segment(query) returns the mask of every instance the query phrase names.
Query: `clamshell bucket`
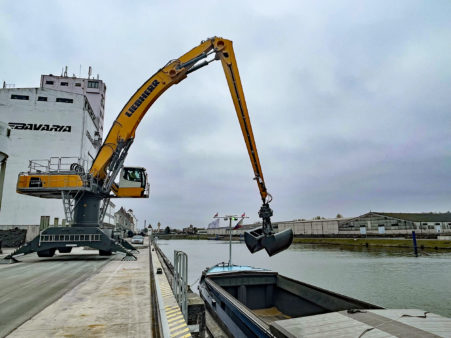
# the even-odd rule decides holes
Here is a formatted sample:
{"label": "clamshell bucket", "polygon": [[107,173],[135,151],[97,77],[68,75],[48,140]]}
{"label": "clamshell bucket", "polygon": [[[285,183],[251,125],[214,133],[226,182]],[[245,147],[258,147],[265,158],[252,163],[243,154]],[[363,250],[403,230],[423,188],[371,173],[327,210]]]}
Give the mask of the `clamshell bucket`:
{"label": "clamshell bucket", "polygon": [[244,232],[244,237],[246,245],[251,253],[254,253],[264,248],[270,257],[286,249],[291,245],[293,238],[293,233],[291,229],[288,229],[281,232],[268,235],[264,235],[263,228],[257,228],[252,230]]}
{"label": "clamshell bucket", "polygon": [[259,251],[264,248],[263,247],[261,241],[261,240],[264,236],[262,228],[256,228],[249,231],[245,231],[244,234],[245,243],[248,249],[251,253],[254,253]]}

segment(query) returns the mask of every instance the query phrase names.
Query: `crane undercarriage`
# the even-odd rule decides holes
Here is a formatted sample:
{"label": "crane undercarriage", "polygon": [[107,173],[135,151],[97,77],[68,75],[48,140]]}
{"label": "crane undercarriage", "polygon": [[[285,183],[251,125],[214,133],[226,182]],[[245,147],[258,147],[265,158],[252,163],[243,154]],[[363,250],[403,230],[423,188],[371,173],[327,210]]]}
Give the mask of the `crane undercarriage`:
{"label": "crane undercarriage", "polygon": [[[126,253],[124,259],[136,260],[134,253],[138,250],[123,238],[113,237],[111,229],[105,229],[101,228],[111,196],[99,194],[96,182],[81,170],[79,166],[73,165],[79,163],[79,159],[70,165],[72,169],[65,169],[62,164],[53,169],[50,164],[37,170],[36,161],[30,161],[28,174],[31,180],[27,185],[20,188],[21,192],[31,195],[53,199],[61,199],[63,203],[67,226],[49,227],[41,231],[32,241],[28,242],[6,257],[3,262],[14,262],[16,257],[36,252],[39,257],[53,257],[56,251],[63,253],[70,253],[73,247],[88,247],[99,251],[99,255],[108,256],[115,252]],[[67,186],[59,188],[52,184],[52,176],[57,180],[62,171],[69,177],[74,177],[82,183],[68,191]]]}
{"label": "crane undercarriage", "polygon": [[133,253],[138,250],[124,239],[115,239],[108,236],[108,234],[98,227],[82,227],[73,226],[69,227],[50,227],[41,232],[38,236],[15,251],[4,259],[9,260],[16,260],[15,257],[36,252],[39,257],[53,257],[57,249],[61,253],[70,253],[73,247],[87,247],[98,250],[101,256],[108,256],[115,252],[121,252],[126,254],[125,259],[135,260],[136,258]]}

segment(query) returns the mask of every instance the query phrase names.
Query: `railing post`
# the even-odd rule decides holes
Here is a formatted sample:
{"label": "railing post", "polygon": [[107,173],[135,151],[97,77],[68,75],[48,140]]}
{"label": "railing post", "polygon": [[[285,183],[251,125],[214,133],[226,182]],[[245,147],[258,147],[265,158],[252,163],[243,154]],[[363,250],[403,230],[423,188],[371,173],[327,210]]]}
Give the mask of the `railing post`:
{"label": "railing post", "polygon": [[173,287],[174,295],[179,305],[184,316],[186,321],[188,316],[187,305],[187,288],[188,266],[188,259],[187,254],[181,251],[174,250],[174,272]]}

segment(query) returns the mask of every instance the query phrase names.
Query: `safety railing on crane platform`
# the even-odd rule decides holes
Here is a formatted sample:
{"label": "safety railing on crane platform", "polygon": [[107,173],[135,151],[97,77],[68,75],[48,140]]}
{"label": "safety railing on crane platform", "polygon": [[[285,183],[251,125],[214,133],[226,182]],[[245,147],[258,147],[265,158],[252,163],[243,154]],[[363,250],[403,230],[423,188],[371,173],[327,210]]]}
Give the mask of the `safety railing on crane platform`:
{"label": "safety railing on crane platform", "polygon": [[29,160],[29,174],[50,173],[61,173],[74,171],[83,172],[88,172],[88,161],[80,158],[74,157],[51,157],[50,159],[42,160]]}

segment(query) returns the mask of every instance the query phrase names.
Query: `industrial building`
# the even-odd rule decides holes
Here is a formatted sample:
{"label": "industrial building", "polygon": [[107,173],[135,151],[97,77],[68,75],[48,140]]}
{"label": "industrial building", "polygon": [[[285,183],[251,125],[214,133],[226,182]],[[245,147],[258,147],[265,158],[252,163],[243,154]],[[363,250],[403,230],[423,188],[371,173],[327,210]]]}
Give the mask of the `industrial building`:
{"label": "industrial building", "polygon": [[419,234],[442,234],[451,232],[451,213],[398,213],[376,212],[369,212],[365,214],[345,221],[340,223],[339,230],[339,234],[390,235],[403,235],[410,234],[414,231]]}
{"label": "industrial building", "polygon": [[301,235],[314,236],[323,235],[327,236],[339,234],[339,227],[341,223],[347,220],[347,218],[334,218],[332,219],[325,219],[303,220],[298,220],[282,222],[277,222],[278,227],[278,231],[282,231],[291,228],[294,235],[303,236]]}
{"label": "industrial building", "polygon": [[[40,86],[35,88],[18,88],[4,84],[0,91],[0,120],[9,126],[8,155],[4,172],[4,180],[0,196],[3,195],[0,217],[0,229],[19,226],[54,225],[65,225],[65,217],[61,200],[52,200],[16,194],[16,183],[19,172],[27,171],[31,164],[37,171],[41,166],[44,170],[50,168],[67,169],[72,163],[77,162],[87,170],[91,165],[102,143],[106,86],[101,79],[71,77],[67,76],[67,71],[60,76],[41,75]],[[0,153],[4,153],[6,141],[2,140],[0,144]]]}
{"label": "industrial building", "polygon": [[[376,212],[369,212],[358,217],[346,218],[319,219],[309,220],[297,220],[273,222],[274,229],[278,232],[288,229],[292,229],[295,236],[336,236],[341,237],[368,235],[381,236],[411,235],[412,231],[416,231],[419,236],[424,235],[439,235],[451,233],[451,213],[398,213]],[[227,226],[206,229],[209,235],[229,235],[229,229]],[[232,234],[236,236],[240,235],[247,231],[260,226],[260,224],[245,225],[238,229],[232,229]]]}

